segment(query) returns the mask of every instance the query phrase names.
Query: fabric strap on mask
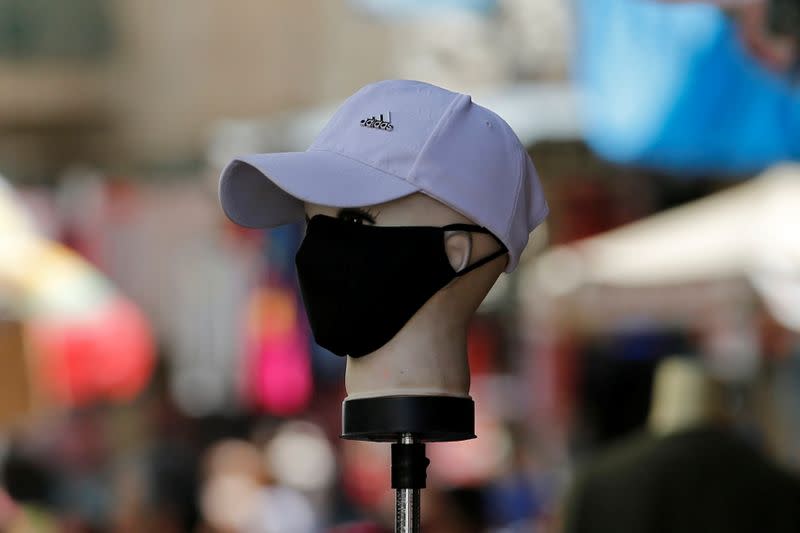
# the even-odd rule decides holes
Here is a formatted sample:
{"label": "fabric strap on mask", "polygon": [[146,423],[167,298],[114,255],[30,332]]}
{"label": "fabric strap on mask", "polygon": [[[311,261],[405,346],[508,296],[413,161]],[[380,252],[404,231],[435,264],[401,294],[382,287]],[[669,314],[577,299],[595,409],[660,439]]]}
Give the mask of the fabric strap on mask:
{"label": "fabric strap on mask", "polygon": [[473,233],[480,233],[487,234],[493,237],[495,241],[502,247],[497,251],[485,257],[457,272],[455,276],[462,276],[490,262],[495,259],[504,255],[508,252],[506,245],[489,230],[487,228],[475,225],[458,223],[460,224],[453,224],[441,227],[445,231],[461,231]]}

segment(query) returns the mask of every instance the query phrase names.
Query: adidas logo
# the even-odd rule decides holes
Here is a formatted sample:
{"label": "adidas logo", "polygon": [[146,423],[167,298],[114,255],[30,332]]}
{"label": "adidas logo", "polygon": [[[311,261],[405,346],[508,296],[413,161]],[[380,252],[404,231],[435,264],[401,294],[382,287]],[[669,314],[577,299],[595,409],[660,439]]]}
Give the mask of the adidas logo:
{"label": "adidas logo", "polygon": [[391,113],[388,113],[388,120],[385,121],[382,114],[379,115],[379,119],[373,116],[369,118],[360,120],[361,126],[379,129],[387,131],[393,131],[393,126],[391,123]]}

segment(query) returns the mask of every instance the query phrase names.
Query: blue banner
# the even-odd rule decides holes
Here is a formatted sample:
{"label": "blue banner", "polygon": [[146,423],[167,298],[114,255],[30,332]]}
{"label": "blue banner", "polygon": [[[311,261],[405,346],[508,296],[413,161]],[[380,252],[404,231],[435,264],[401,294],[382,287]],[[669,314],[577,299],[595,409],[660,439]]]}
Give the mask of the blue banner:
{"label": "blue banner", "polygon": [[734,21],[717,7],[701,4],[676,4],[646,0],[578,0],[578,43],[575,61],[575,75],[584,92],[582,113],[585,118],[587,140],[593,149],[605,158],[620,163],[640,165],[685,175],[708,174],[740,174],[756,172],[775,162],[800,159],[800,90],[785,79],[761,66],[748,52],[740,41]]}

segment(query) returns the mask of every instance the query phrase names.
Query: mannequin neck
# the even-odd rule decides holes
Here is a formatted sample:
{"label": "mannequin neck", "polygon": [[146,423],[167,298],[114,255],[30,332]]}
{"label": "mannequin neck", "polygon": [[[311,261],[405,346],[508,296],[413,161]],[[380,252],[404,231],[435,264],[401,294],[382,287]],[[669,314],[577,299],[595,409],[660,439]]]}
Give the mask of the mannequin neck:
{"label": "mannequin neck", "polygon": [[467,333],[469,320],[461,313],[447,307],[452,298],[447,297],[446,292],[437,294],[404,326],[398,334],[385,345],[369,355],[359,358],[347,358],[346,386],[349,398],[401,395],[450,395],[468,397],[470,380],[467,358]]}

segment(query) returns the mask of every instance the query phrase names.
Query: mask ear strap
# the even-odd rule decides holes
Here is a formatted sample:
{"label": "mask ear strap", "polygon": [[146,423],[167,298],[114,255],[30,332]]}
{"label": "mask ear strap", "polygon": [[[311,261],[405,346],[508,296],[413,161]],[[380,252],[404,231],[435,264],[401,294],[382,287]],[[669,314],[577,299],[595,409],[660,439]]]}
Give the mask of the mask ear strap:
{"label": "mask ear strap", "polygon": [[493,237],[496,242],[507,251],[505,244],[493,233],[488,229],[484,227],[471,224],[456,223],[458,224],[452,224],[442,227],[443,230],[448,231],[464,231],[468,232],[477,233],[487,234]]}
{"label": "mask ear strap", "polygon": [[490,262],[495,259],[504,255],[508,252],[507,246],[489,230],[487,228],[475,225],[467,224],[453,224],[442,227],[446,231],[462,231],[487,234],[492,236],[497,241],[501,248],[497,251],[487,256],[468,266],[455,274],[458,276],[462,276]]}
{"label": "mask ear strap", "polygon": [[507,249],[503,248],[493,253],[466,267],[460,271],[456,273],[456,276],[462,276],[490,262],[495,259],[504,255],[507,253]]}

